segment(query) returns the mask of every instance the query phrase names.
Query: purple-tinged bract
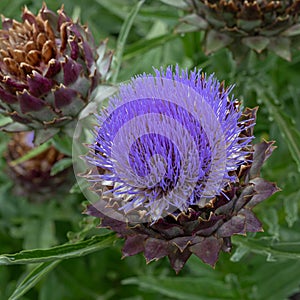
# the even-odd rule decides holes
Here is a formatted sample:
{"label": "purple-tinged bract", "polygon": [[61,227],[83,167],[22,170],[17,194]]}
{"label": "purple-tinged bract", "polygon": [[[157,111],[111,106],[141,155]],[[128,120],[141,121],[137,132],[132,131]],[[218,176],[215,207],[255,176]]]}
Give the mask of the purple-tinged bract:
{"label": "purple-tinged bract", "polygon": [[276,185],[266,182],[259,177],[259,170],[263,162],[273,149],[272,143],[264,143],[254,148],[251,144],[257,109],[241,111],[240,103],[229,95],[232,88],[226,88],[212,76],[207,76],[196,70],[189,73],[176,67],[175,73],[170,66],[165,70],[156,70],[156,76],[143,74],[132,79],[129,83],[121,85],[119,94],[110,99],[109,106],[98,115],[98,126],[95,131],[95,143],[90,146],[90,152],[87,159],[92,167],[85,176],[93,183],[93,190],[99,193],[99,201],[88,208],[88,213],[102,218],[102,226],[111,228],[127,239],[122,253],[126,256],[144,251],[147,261],[155,260],[168,255],[174,270],[179,271],[192,253],[200,257],[203,261],[212,265],[216,263],[220,250],[229,251],[231,247],[230,238],[233,234],[261,230],[261,225],[251,211],[253,206],[264,199],[261,193],[265,189],[263,195],[269,196],[277,190]]}
{"label": "purple-tinged bract", "polygon": [[[0,35],[0,112],[12,118],[15,124],[3,128],[8,131],[14,131],[16,127],[26,130],[52,130],[53,134],[76,118],[91,99],[91,95],[99,83],[104,82],[108,72],[112,56],[112,52],[106,52],[106,41],[102,42],[97,50],[91,33],[88,28],[73,20],[67,16],[62,7],[57,14],[47,8],[45,3],[36,16],[26,8],[22,12],[22,22],[2,17],[2,29]],[[20,122],[23,126],[18,125]]]}

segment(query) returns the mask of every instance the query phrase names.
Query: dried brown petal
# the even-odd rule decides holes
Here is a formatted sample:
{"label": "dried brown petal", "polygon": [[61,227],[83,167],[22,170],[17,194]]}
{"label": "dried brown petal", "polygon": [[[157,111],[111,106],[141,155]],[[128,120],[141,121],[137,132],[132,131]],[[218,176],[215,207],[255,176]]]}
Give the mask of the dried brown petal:
{"label": "dried brown petal", "polygon": [[48,41],[43,45],[42,50],[42,57],[43,61],[47,64],[53,57],[54,59],[56,55],[56,51],[54,43],[52,41]]}
{"label": "dried brown petal", "polygon": [[27,63],[32,66],[36,66],[40,64],[40,61],[41,55],[40,51],[36,50],[30,50],[27,55],[26,60]]}

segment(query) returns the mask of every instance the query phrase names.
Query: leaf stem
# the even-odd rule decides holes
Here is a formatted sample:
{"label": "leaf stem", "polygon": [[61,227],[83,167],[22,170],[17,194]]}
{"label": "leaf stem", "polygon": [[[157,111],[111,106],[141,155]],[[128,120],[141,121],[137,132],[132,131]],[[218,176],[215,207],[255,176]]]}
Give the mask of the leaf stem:
{"label": "leaf stem", "polygon": [[122,62],[122,58],[127,38],[134,21],[136,16],[139,11],[145,0],[141,0],[137,2],[137,3],[133,8],[127,17],[121,29],[117,42],[115,58],[115,64],[114,73],[112,77],[112,83],[116,83],[119,73]]}

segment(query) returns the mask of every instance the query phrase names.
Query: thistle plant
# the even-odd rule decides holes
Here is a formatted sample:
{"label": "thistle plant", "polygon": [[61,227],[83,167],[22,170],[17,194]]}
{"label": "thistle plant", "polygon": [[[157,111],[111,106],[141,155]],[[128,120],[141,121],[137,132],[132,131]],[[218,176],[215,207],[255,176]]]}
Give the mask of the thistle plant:
{"label": "thistle plant", "polygon": [[[268,299],[277,300],[297,298],[300,290],[300,222],[299,215],[300,157],[299,50],[299,1],[172,0],[150,1],[140,0],[79,1],[63,0],[65,8],[52,11],[37,1],[0,1],[0,12],[4,15],[0,32],[0,128],[0,153],[0,263],[0,299],[134,299],[138,297],[142,299]],[[100,38],[107,37],[116,50],[112,71],[106,72],[111,60],[108,44],[92,38],[88,29],[85,24]],[[56,103],[57,93],[64,88],[72,100],[63,107]],[[69,61],[80,73],[74,83],[65,82],[72,73],[66,68]],[[171,64],[196,69],[191,71],[165,67]],[[26,2],[32,14],[26,7],[20,19],[20,5]],[[90,48],[93,61],[91,68],[86,62]],[[272,195],[278,190],[277,185],[264,179],[276,182],[283,192]],[[78,182],[74,182],[73,174],[79,174]],[[206,75],[196,68],[205,68]],[[52,66],[61,68],[55,73]],[[55,8],[55,0],[48,4]],[[151,72],[152,65],[159,69]],[[82,215],[83,205],[86,215]]]}
{"label": "thistle plant", "polygon": [[300,1],[240,1],[236,0],[226,1],[194,0],[184,0],[185,5],[182,7],[191,13],[182,18],[182,24],[178,28],[179,31],[187,31],[203,30],[205,34],[204,51],[209,54],[225,47],[229,48],[237,58],[242,58],[251,49],[258,53],[263,53],[269,50],[275,53],[279,56],[287,60],[291,60],[291,49],[299,49],[300,35],[299,11],[300,7]]}
{"label": "thistle plant", "polygon": [[[57,14],[47,8],[45,3],[36,16],[26,8],[23,11],[21,22],[3,17],[0,37],[0,113],[10,117],[15,123],[12,127],[11,123],[4,129],[8,131],[21,130],[29,130],[42,131],[45,140],[45,130],[47,129],[47,137],[51,136],[67,124],[74,120],[91,99],[91,94],[99,84],[105,81],[111,63],[112,53],[106,51],[106,41],[101,42],[100,46],[97,50],[91,33],[87,27],[82,25],[78,22],[73,22],[71,18],[67,16],[62,7]],[[24,126],[14,126],[20,123]]]}
{"label": "thistle plant", "polygon": [[264,161],[270,156],[274,148],[273,143],[264,141],[253,146],[252,141],[257,108],[242,110],[240,102],[230,95],[232,87],[226,88],[212,76],[208,76],[196,70],[189,73],[177,67],[175,71],[169,66],[166,70],[156,70],[156,76],[143,74],[132,79],[129,83],[121,85],[118,95],[111,98],[108,107],[100,113],[93,143],[86,159],[90,167],[85,176],[93,184],[92,188],[99,196],[97,201],[88,207],[86,213],[101,218],[101,227],[107,227],[117,232],[125,241],[122,254],[127,257],[143,251],[147,262],[168,256],[172,267],[177,273],[181,270],[190,256],[194,254],[204,262],[214,266],[221,250],[227,252],[231,251],[231,237],[235,234],[243,234],[262,231],[262,225],[252,211],[253,207],[277,191],[276,185],[260,178],[260,170]]}

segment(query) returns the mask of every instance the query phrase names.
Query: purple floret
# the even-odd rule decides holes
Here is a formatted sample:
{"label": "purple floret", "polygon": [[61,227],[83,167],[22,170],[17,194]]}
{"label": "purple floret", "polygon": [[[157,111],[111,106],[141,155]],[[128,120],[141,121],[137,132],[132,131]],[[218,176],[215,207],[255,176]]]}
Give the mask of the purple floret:
{"label": "purple floret", "polygon": [[99,125],[96,129],[95,144],[91,146],[88,161],[102,170],[101,174],[89,176],[91,181],[102,181],[104,185],[112,187],[109,191],[120,203],[119,207],[125,214],[137,208],[146,210],[146,214],[155,220],[177,210],[184,211],[191,205],[205,206],[213,197],[221,194],[223,189],[231,182],[235,182],[237,178],[233,176],[231,171],[235,171],[249,153],[248,146],[253,137],[241,138],[240,133],[245,130],[247,125],[240,121],[241,111],[233,97],[228,97],[232,88],[226,89],[212,76],[207,77],[202,75],[200,70],[189,72],[178,68],[174,71],[169,67],[165,70],[155,70],[156,76],[144,74],[133,78],[131,82],[121,85],[118,95],[111,98],[107,109],[102,112],[98,118]]}

